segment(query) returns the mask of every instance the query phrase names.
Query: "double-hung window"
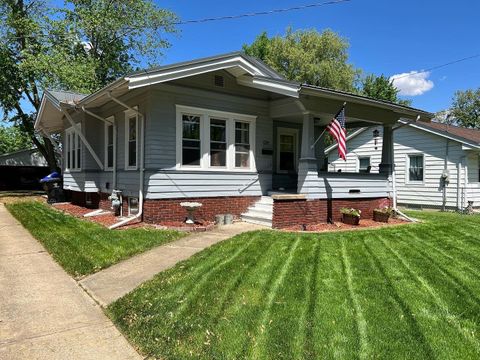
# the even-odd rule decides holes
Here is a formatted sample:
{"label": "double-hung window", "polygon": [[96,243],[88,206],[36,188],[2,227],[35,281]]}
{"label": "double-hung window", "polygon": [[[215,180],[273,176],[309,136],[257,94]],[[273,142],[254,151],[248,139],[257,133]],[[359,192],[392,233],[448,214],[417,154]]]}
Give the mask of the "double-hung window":
{"label": "double-hung window", "polygon": [[423,182],[424,178],[424,156],[422,155],[408,155],[408,161],[409,165],[408,174],[408,180],[411,182]]}
{"label": "double-hung window", "polygon": [[78,124],[73,127],[68,128],[65,132],[65,141],[66,163],[66,170],[71,171],[77,171],[81,170],[81,160],[82,156],[81,145],[81,140],[78,133],[74,130],[81,131],[81,126],[82,125]]}
{"label": "double-hung window", "polygon": [[[105,167],[108,171],[113,169],[114,155],[114,133],[113,124],[105,124]],[[113,122],[113,117],[108,119],[111,122]]]}
{"label": "double-hung window", "polygon": [[212,110],[188,107],[177,105],[177,168],[195,168],[209,170],[254,170],[253,152],[255,117],[251,116]]}
{"label": "double-hung window", "polygon": [[125,169],[130,170],[136,170],[138,161],[138,116],[136,112],[130,111],[126,111],[125,114]]}

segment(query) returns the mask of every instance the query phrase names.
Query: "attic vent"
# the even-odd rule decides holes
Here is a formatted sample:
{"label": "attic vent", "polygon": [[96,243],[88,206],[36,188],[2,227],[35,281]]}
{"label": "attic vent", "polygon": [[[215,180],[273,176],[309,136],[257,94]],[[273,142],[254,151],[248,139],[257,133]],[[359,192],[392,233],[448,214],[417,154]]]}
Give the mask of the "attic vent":
{"label": "attic vent", "polygon": [[224,87],[224,77],[220,75],[215,75],[214,78],[214,85],[220,87]]}

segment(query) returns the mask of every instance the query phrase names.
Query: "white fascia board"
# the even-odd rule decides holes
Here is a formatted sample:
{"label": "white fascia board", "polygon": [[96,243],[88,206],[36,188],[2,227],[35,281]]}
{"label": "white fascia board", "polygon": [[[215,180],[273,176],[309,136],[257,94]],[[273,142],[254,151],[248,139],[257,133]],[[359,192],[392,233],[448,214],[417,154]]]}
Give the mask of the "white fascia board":
{"label": "white fascia board", "polygon": [[268,91],[276,93],[295,98],[299,98],[299,86],[291,85],[286,83],[282,83],[277,81],[271,81],[265,78],[259,79],[260,78],[242,76],[242,77],[237,78],[237,83],[241,85],[254,88]]}
{"label": "white fascia board", "polygon": [[37,130],[44,129],[46,128],[40,125],[45,110],[45,108],[47,101],[51,103],[60,113],[61,111],[60,104],[56,98],[51,95],[48,91],[49,90],[44,90],[39,110],[36,116],[36,119],[34,125],[34,129]]}
{"label": "white fascia board", "polygon": [[239,56],[234,58],[197,65],[194,64],[177,69],[167,70],[137,75],[127,78],[129,82],[129,89],[133,89],[141,87],[174,80],[187,77],[198,75],[209,72],[226,69],[234,67],[238,67],[253,76],[258,75],[263,76],[264,74],[256,67],[241,57]]}

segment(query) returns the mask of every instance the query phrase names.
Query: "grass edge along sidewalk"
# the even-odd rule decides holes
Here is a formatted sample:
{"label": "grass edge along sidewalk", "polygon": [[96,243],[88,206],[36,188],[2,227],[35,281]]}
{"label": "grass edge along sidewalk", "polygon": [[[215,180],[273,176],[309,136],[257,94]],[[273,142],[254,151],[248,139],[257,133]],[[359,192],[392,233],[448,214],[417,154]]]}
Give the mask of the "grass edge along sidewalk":
{"label": "grass edge along sidewalk", "polygon": [[35,201],[5,204],[8,210],[37,240],[41,242],[54,259],[70,274],[77,278],[93,273],[152,248],[178,239],[186,234],[177,231],[137,228],[122,230],[111,230],[89,221],[84,221],[52,209],[48,205]]}

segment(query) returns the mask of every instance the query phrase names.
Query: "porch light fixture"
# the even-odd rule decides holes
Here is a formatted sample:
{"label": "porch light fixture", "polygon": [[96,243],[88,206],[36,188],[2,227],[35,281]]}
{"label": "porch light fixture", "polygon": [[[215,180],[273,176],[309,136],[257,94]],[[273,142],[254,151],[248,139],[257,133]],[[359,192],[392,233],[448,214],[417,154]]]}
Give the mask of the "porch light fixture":
{"label": "porch light fixture", "polygon": [[377,142],[379,135],[379,131],[380,130],[377,129],[373,130],[373,134],[374,142],[375,150],[379,149],[378,148],[377,146]]}

